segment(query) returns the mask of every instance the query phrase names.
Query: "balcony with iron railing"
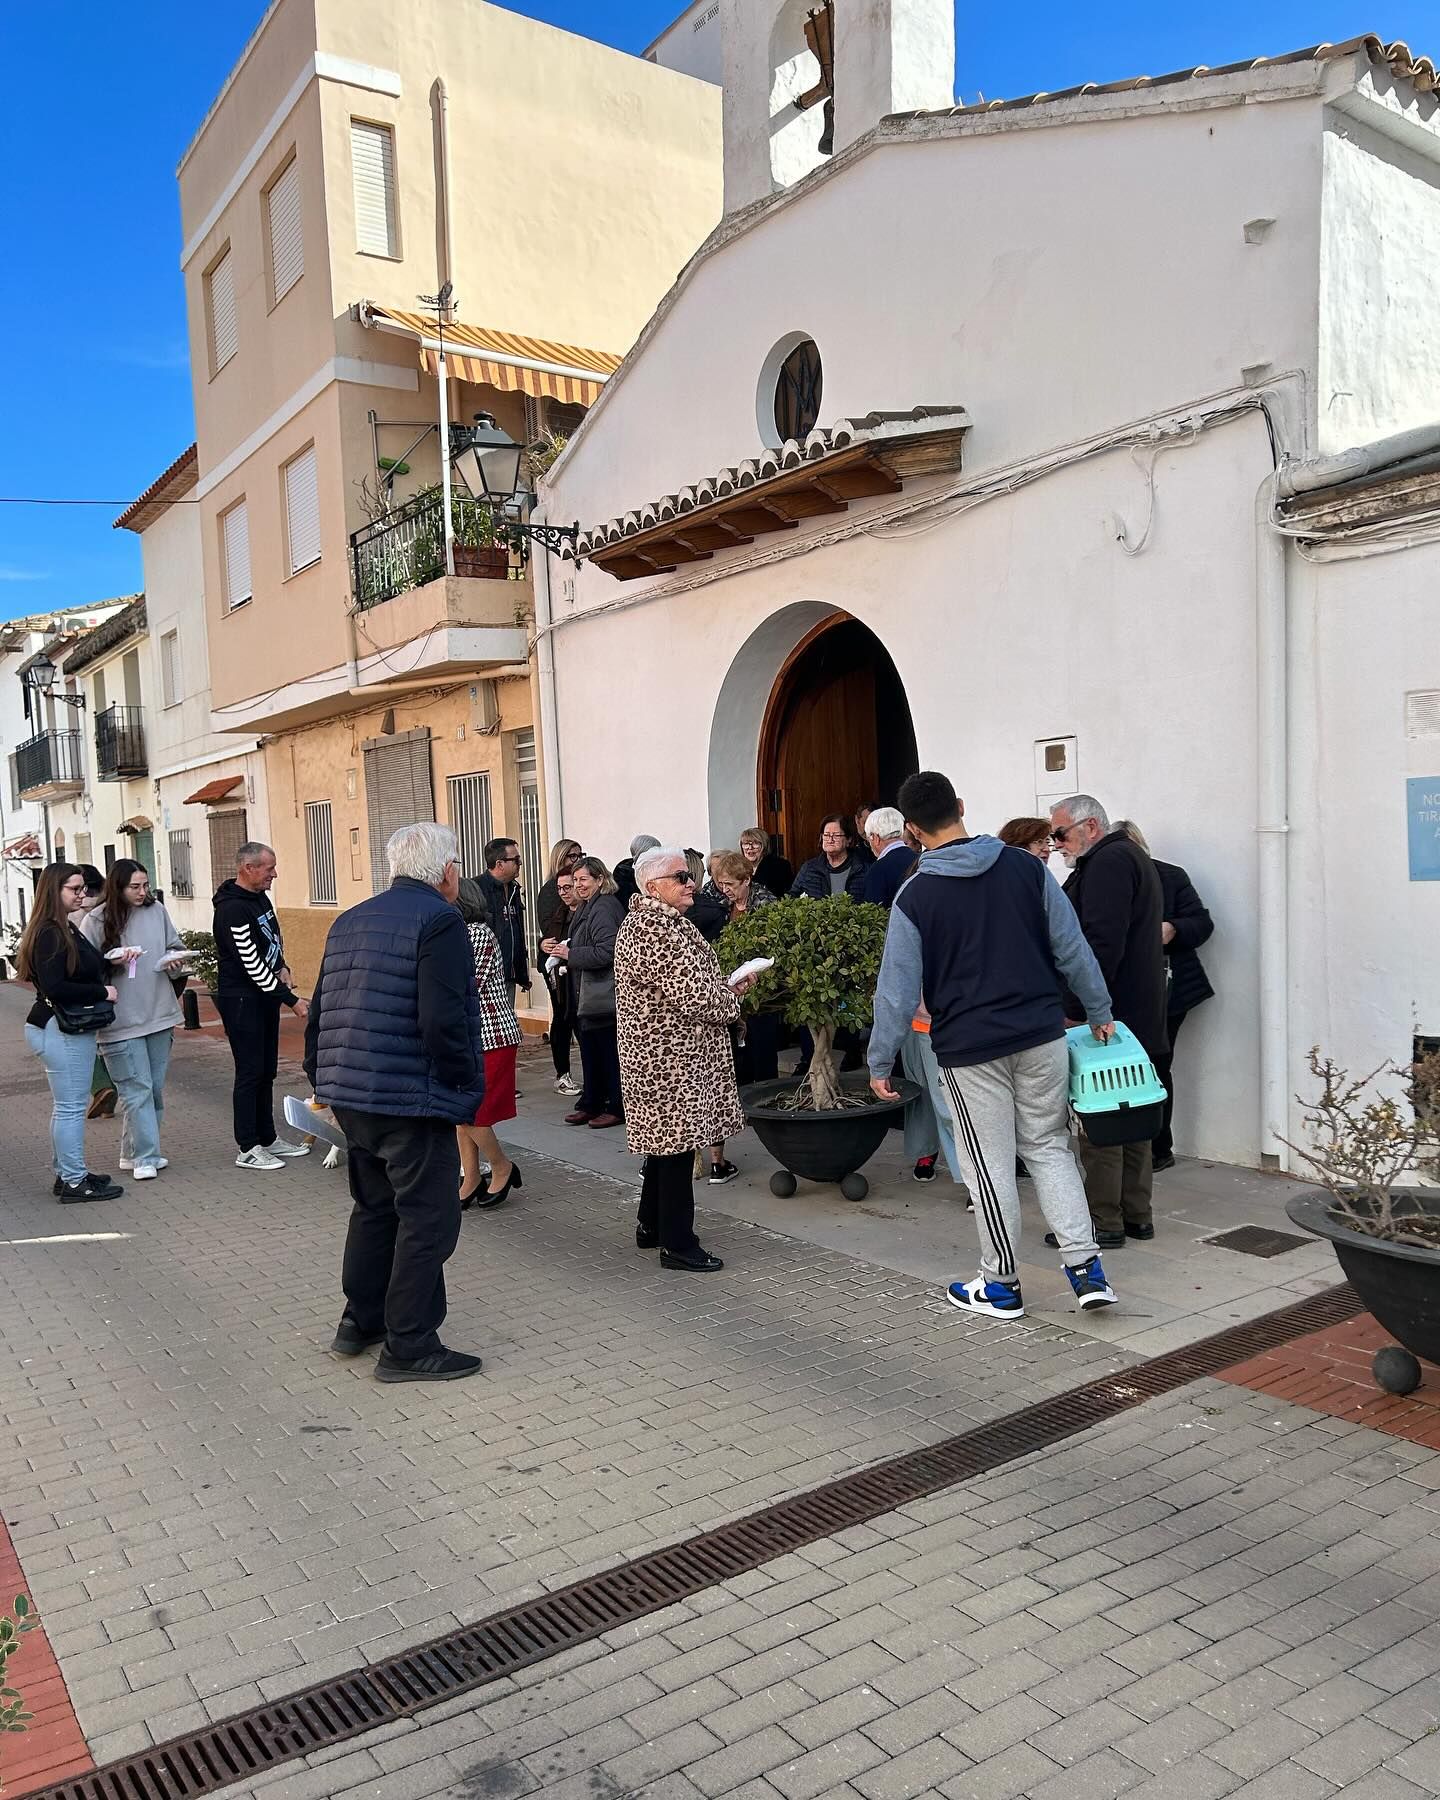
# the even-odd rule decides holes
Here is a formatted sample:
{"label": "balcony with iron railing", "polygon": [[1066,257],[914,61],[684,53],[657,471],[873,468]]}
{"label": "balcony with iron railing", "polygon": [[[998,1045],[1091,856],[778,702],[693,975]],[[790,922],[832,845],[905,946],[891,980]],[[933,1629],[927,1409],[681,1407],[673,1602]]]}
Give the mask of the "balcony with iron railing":
{"label": "balcony with iron railing", "polygon": [[[443,495],[438,487],[424,489],[353,534],[350,541],[355,610],[364,612],[407,591],[429,585],[445,575]],[[456,578],[523,581],[526,572],[523,561],[495,538],[490,508],[466,494],[451,492],[451,511]]]}
{"label": "balcony with iron railing", "polygon": [[81,735],[78,729],[45,730],[18,746],[15,754],[16,776],[20,797],[26,800],[48,801],[83,790],[84,770]]}
{"label": "balcony with iron railing", "polygon": [[142,707],[114,703],[96,716],[97,773],[100,780],[120,780],[145,776],[148,772]]}

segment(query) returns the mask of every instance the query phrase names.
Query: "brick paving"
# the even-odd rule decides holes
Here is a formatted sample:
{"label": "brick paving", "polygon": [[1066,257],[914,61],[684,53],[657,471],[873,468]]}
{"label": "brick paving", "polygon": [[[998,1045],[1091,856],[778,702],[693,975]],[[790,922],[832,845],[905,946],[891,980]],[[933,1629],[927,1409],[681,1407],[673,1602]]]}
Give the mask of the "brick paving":
{"label": "brick paving", "polygon": [[[1046,1319],[1002,1327],[957,1315],[928,1283],[724,1217],[703,1221],[728,1270],[702,1282],[663,1274],[630,1247],[633,1185],[532,1158],[515,1207],[467,1221],[450,1273],[451,1341],[486,1355],[480,1380],[431,1390],[380,1388],[361,1364],[329,1358],[345,1180],[310,1159],[274,1177],[242,1177],[228,1161],[224,1045],[181,1039],[171,1091],[170,1170],[150,1187],[78,1219],[49,1201],[44,1084],[16,1046],[21,995],[0,991],[0,1080],[7,1095],[0,1174],[1,1481],[7,1522],[92,1753],[101,1762],[324,1678],[783,1495],[1128,1365],[1132,1355]],[[942,1796],[1347,1796],[1383,1800],[1440,1792],[1440,1458],[1432,1449],[1219,1380],[1134,1411],[1057,1448],[789,1556],[510,1679],[228,1792],[499,1800],[508,1795],[681,1797]],[[25,1242],[88,1229],[125,1234],[103,1242]]]}
{"label": "brick paving", "polygon": [[1386,1393],[1377,1386],[1370,1368],[1376,1351],[1395,1341],[1370,1315],[1364,1314],[1340,1327],[1310,1334],[1226,1371],[1225,1379],[1433,1448],[1440,1449],[1440,1366],[1421,1362],[1422,1385],[1407,1397]]}

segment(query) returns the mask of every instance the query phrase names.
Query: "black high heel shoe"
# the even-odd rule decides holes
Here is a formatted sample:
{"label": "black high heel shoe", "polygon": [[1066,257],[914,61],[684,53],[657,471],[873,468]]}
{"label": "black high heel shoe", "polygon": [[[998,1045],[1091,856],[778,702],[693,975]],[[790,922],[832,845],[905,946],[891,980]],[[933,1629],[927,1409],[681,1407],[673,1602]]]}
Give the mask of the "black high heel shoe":
{"label": "black high heel shoe", "polygon": [[462,1212],[469,1209],[478,1202],[483,1204],[483,1196],[487,1191],[491,1177],[488,1171],[481,1175],[475,1187],[467,1194],[461,1194],[460,1203]]}
{"label": "black high heel shoe", "polygon": [[497,1191],[487,1191],[476,1198],[475,1203],[478,1208],[491,1209],[500,1205],[506,1200],[512,1189],[518,1190],[523,1187],[523,1180],[518,1164],[512,1163],[511,1173],[504,1186]]}

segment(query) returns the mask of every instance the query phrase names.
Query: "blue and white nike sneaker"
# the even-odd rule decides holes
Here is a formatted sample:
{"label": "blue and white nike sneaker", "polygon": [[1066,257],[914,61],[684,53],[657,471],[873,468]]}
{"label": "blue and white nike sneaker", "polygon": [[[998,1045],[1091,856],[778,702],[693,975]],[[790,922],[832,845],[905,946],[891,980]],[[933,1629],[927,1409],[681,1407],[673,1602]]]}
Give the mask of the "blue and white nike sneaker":
{"label": "blue and white nike sneaker", "polygon": [[947,1290],[947,1296],[951,1304],[964,1310],[1000,1319],[1016,1319],[1024,1317],[1024,1307],[1019,1284],[1000,1281],[989,1281],[982,1275],[969,1281],[952,1283]]}
{"label": "blue and white nike sneaker", "polygon": [[1079,1267],[1066,1266],[1066,1272],[1080,1308],[1084,1311],[1116,1304],[1118,1297],[1108,1283],[1098,1254]]}

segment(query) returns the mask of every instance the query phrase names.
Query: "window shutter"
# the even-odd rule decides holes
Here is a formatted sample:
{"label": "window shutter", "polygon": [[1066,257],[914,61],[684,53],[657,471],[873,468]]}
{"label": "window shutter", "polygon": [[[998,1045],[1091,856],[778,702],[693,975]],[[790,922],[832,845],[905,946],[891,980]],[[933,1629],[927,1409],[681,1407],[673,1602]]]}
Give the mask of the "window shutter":
{"label": "window shutter", "polygon": [[293,157],[286,169],[267,192],[273,302],[278,303],[304,272],[300,192],[297,161]]}
{"label": "window shutter", "polygon": [[394,257],[398,254],[397,210],[396,206],[393,135],[389,127],[351,119],[353,177],[357,246],[360,251]]}
{"label": "window shutter", "polygon": [[182,697],[178,631],[172,631],[163,635],[160,642],[161,656],[162,696],[164,707],[168,708],[177,704]]}
{"label": "window shutter", "polygon": [[247,502],[242,500],[223,516],[223,552],[226,604],[231,610],[252,598]]}
{"label": "window shutter", "polygon": [[238,348],[238,329],[234,294],[232,253],[228,250],[208,278],[212,374],[217,373],[235,354]]}
{"label": "window shutter", "polygon": [[293,574],[320,560],[321,550],[316,456],[313,445],[285,467],[285,489],[288,539],[289,573]]}
{"label": "window shutter", "polygon": [[435,819],[430,770],[430,730],[422,726],[407,733],[368,741],[362,747],[372,871],[372,892],[385,892],[390,882],[385,846],[394,831],[407,824]]}
{"label": "window shutter", "polygon": [[237,855],[240,847],[248,841],[248,815],[245,808],[228,812],[208,815],[207,820],[211,859],[212,877],[217,885],[235,873]]}
{"label": "window shutter", "polygon": [[334,853],[332,807],[329,801],[305,802],[305,821],[310,904],[334,906],[337,902],[335,858]]}

